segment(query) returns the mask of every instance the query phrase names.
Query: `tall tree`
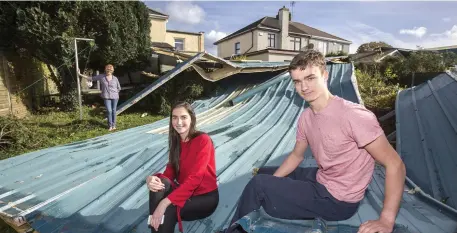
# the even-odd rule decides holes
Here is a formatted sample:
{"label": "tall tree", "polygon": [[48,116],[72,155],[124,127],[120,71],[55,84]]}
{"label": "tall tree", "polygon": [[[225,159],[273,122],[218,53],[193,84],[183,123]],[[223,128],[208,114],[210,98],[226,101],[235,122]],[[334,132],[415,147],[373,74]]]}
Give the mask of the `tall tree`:
{"label": "tall tree", "polygon": [[[74,88],[74,37],[94,38],[96,46],[91,54],[89,68],[101,69],[105,63],[110,63],[116,66],[134,65],[138,60],[147,56],[149,48],[150,39],[149,35],[150,25],[148,9],[142,1],[111,2],[67,1],[37,1],[33,2],[0,2],[0,33],[5,36],[0,37],[0,46],[34,57],[41,61],[58,68],[59,73],[51,76],[63,95]],[[88,57],[89,43],[78,42],[78,49],[80,53],[80,64],[86,64]]]}

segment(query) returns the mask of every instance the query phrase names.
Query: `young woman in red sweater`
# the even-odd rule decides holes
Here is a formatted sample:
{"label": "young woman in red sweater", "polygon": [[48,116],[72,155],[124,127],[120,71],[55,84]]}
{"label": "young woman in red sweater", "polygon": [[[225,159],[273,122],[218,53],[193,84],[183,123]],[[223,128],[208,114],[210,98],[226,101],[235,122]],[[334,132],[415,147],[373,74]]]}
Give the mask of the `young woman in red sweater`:
{"label": "young woman in red sweater", "polygon": [[215,150],[211,138],[206,134],[196,130],[196,117],[191,105],[185,102],[181,102],[173,106],[170,116],[169,133],[169,161],[163,174],[159,173],[147,177],[146,181],[150,192],[149,198],[150,214],[149,219],[151,228],[151,232],[172,233],[177,222],[179,223],[179,231],[183,232],[181,220],[191,221],[208,217],[215,211],[219,202],[219,195],[216,177],[215,158]]}

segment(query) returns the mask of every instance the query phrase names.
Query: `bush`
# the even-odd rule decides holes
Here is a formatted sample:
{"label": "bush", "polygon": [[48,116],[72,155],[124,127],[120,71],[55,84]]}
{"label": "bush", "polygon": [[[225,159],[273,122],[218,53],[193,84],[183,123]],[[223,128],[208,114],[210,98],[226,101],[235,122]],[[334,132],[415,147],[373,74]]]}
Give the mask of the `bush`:
{"label": "bush", "polygon": [[229,59],[232,61],[238,61],[247,60],[247,56],[243,55],[237,55],[233,56]]}
{"label": "bush", "polygon": [[376,112],[389,110],[394,108],[396,96],[398,92],[403,89],[397,84],[392,84],[386,83],[386,77],[384,77],[378,72],[373,75],[366,72],[361,71],[357,69],[356,74],[358,86],[361,96],[366,107]]}
{"label": "bush", "polygon": [[76,88],[71,89],[71,90],[64,94],[61,94],[60,105],[61,110],[69,112],[72,111],[79,109],[78,93]]}
{"label": "bush", "polygon": [[24,151],[35,147],[41,143],[44,137],[30,127],[24,124],[22,120],[12,117],[0,117],[0,151],[4,151],[1,153],[0,159],[5,159],[6,153],[2,153],[8,151]]}

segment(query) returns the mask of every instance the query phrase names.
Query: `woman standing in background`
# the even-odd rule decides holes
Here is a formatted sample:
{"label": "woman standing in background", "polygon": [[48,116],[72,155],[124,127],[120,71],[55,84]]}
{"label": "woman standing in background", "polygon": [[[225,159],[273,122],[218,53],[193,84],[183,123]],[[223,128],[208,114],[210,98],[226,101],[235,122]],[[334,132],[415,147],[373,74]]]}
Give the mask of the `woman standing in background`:
{"label": "woman standing in background", "polygon": [[104,101],[105,106],[107,110],[107,115],[109,132],[116,129],[116,119],[117,105],[119,98],[119,93],[121,89],[120,83],[116,76],[113,75],[114,69],[113,65],[107,64],[105,67],[105,73],[96,76],[90,77],[84,75],[80,73],[78,68],[78,75],[90,81],[100,81],[101,97]]}

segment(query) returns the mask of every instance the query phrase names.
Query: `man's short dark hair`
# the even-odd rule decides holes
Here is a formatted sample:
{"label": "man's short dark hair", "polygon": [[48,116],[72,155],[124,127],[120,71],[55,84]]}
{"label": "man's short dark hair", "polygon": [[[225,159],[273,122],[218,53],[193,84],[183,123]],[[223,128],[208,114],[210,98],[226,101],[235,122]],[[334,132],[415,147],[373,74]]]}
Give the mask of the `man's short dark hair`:
{"label": "man's short dark hair", "polygon": [[289,71],[295,70],[297,69],[304,70],[310,66],[315,66],[319,67],[323,72],[326,68],[326,63],[324,55],[318,51],[314,50],[307,50],[302,52],[301,52],[294,57],[289,66]]}

